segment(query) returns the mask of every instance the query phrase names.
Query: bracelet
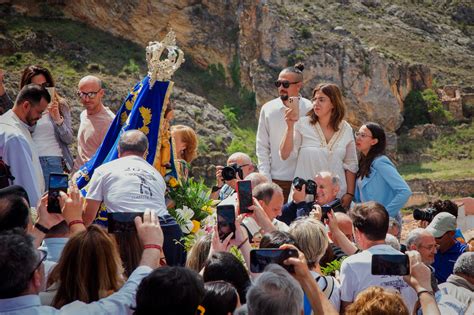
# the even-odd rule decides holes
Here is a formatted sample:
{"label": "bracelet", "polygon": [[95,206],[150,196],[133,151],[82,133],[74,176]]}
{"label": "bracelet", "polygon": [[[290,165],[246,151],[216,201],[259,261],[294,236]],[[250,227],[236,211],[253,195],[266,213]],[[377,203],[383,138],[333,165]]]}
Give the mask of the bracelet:
{"label": "bracelet", "polygon": [[237,249],[239,249],[249,240],[248,236],[242,243],[237,246]]}
{"label": "bracelet", "polygon": [[163,252],[163,249],[161,245],[155,244],[146,244],[145,246],[144,244],[144,249],[157,249],[162,252]]}
{"label": "bracelet", "polygon": [[38,223],[35,223],[34,226],[36,229],[45,234],[48,234],[50,230],[42,225]]}
{"label": "bracelet", "polygon": [[71,221],[68,225],[68,226],[70,229],[72,225],[79,224],[83,224],[84,226],[84,224],[83,220],[75,220]]}
{"label": "bracelet", "polygon": [[418,299],[420,299],[420,295],[424,293],[427,293],[431,295],[432,296],[434,296],[433,292],[430,291],[425,289],[423,289],[417,292]]}
{"label": "bracelet", "polygon": [[354,197],[354,194],[347,192],[345,194],[349,195],[353,197]]}

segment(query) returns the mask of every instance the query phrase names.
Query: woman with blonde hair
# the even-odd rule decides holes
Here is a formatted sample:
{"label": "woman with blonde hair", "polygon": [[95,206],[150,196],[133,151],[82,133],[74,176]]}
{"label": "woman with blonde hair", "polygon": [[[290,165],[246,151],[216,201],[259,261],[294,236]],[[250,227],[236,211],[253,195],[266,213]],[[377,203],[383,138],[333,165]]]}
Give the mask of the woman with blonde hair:
{"label": "woman with blonde hair", "polygon": [[294,121],[294,114],[290,108],[286,109],[285,117],[287,125],[286,133],[280,144],[280,155],[283,160],[290,158],[297,158],[296,169],[294,177],[299,177],[306,180],[313,179],[320,171],[329,171],[341,179],[340,190],[337,196],[341,201],[344,207],[348,208],[354,196],[356,173],[358,169],[358,161],[352,127],[344,119],[346,109],[340,89],[337,85],[329,83],[321,83],[314,88],[312,97],[313,107],[304,117]]}
{"label": "woman with blonde hair", "polygon": [[192,162],[197,156],[198,146],[198,137],[195,131],[190,127],[183,125],[175,125],[171,127],[171,136],[172,136],[174,152],[176,152],[175,161],[178,166],[178,173],[181,178],[187,179],[189,171],[188,164]]}
{"label": "woman with blonde hair", "polygon": [[122,263],[120,257],[115,241],[102,229],[95,225],[90,225],[86,230],[79,233],[70,238],[63,250],[61,257],[58,263],[51,272],[47,282],[48,290],[44,293],[40,295],[43,304],[48,304],[58,309],[67,304],[77,300],[87,303],[91,303],[107,296],[117,291],[124,284]]}
{"label": "woman with blonde hair", "polygon": [[346,310],[345,315],[369,315],[373,314],[384,315],[409,315],[409,312],[400,295],[394,292],[388,291],[380,287],[374,286],[368,288],[360,293],[358,295],[356,299]]}
{"label": "woman with blonde hair", "polygon": [[206,261],[209,255],[210,248],[211,246],[212,234],[206,234],[197,240],[190,250],[187,255],[185,267],[193,270],[199,273],[203,268]]}
{"label": "woman with blonde hair", "polygon": [[[318,220],[308,217],[301,217],[291,223],[289,233],[296,239],[296,245],[303,253],[307,261],[308,268],[323,292],[338,312],[340,308],[340,285],[334,277],[330,276],[322,276],[319,263],[327,249],[329,241],[324,225]],[[305,312],[311,308],[305,295]]]}

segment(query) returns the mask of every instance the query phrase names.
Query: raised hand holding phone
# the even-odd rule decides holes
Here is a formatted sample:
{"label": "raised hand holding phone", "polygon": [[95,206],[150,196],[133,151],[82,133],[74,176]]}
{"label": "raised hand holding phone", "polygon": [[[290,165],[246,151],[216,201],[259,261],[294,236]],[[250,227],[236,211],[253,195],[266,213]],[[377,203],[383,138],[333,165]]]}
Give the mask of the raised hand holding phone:
{"label": "raised hand holding phone", "polygon": [[237,192],[239,207],[239,214],[252,213],[253,211],[249,208],[253,205],[251,180],[241,180],[237,182]]}
{"label": "raised hand holding phone", "polygon": [[294,121],[297,121],[299,118],[299,104],[300,98],[296,96],[297,97],[289,97],[287,104],[288,108],[289,110],[290,108],[289,116],[288,118]]}

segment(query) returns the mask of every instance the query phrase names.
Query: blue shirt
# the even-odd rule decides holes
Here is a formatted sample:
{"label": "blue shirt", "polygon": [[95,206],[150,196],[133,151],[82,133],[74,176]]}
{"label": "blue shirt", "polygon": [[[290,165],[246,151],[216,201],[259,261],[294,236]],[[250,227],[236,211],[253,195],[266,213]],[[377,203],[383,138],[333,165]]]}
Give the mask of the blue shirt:
{"label": "blue shirt", "polygon": [[27,295],[6,299],[0,299],[0,314],[5,315],[15,315],[66,314],[70,315],[81,314],[132,314],[131,305],[135,305],[135,297],[138,286],[143,278],[147,276],[152,270],[149,266],[140,266],[133,272],[128,280],[120,290],[109,296],[98,301],[87,304],[80,301],[75,301],[69,304],[65,305],[59,310],[49,306],[41,305],[40,299],[38,295]]}
{"label": "blue shirt", "polygon": [[439,284],[446,282],[447,279],[453,272],[454,265],[459,256],[466,251],[467,244],[463,244],[457,241],[456,241],[454,245],[446,251],[447,252],[442,253],[438,251],[435,256],[435,260],[432,265],[435,270],[435,276],[437,279]]}
{"label": "blue shirt", "polygon": [[357,180],[354,199],[355,202],[360,202],[375,201],[383,205],[389,213],[390,217],[394,218],[399,214],[400,210],[405,204],[412,193],[408,185],[400,175],[395,166],[384,154],[374,159],[370,167],[370,175],[363,178],[358,178]]}

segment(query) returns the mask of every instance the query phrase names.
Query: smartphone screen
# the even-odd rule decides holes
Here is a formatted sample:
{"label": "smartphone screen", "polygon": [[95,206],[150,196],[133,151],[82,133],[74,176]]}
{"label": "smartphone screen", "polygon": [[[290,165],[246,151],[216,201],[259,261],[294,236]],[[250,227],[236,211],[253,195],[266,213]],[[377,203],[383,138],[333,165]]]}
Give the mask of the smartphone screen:
{"label": "smartphone screen", "polygon": [[277,249],[267,248],[265,249],[257,249],[251,250],[250,255],[250,268],[251,272],[256,273],[262,273],[267,265],[273,263],[279,264],[291,273],[295,272],[293,266],[283,264],[283,262],[290,257],[298,257],[298,252],[293,249]]}
{"label": "smartphone screen", "polygon": [[68,174],[52,173],[49,176],[48,204],[47,211],[51,213],[61,213],[61,210],[59,200],[59,192],[62,191],[67,193],[68,185]]}
{"label": "smartphone screen", "polygon": [[249,180],[242,180],[237,182],[237,190],[239,205],[239,212],[240,214],[245,213],[252,213],[253,211],[248,209],[249,207],[253,205],[252,192],[251,181]]}
{"label": "smartphone screen", "polygon": [[55,91],[55,87],[46,87],[46,89],[48,92],[50,96],[51,100],[51,102],[53,102]]}
{"label": "smartphone screen", "polygon": [[399,275],[401,276],[409,274],[410,270],[409,264],[409,260],[407,255],[399,254],[374,254],[372,257],[372,267],[371,271],[373,275]]}
{"label": "smartphone screen", "polygon": [[134,220],[137,216],[143,217],[144,212],[107,212],[108,222],[108,233],[118,233],[136,231],[136,228]]}
{"label": "smartphone screen", "polygon": [[217,224],[219,236],[220,239],[223,240],[231,233],[233,232],[234,234],[231,238],[235,238],[235,208],[234,205],[217,205]]}

